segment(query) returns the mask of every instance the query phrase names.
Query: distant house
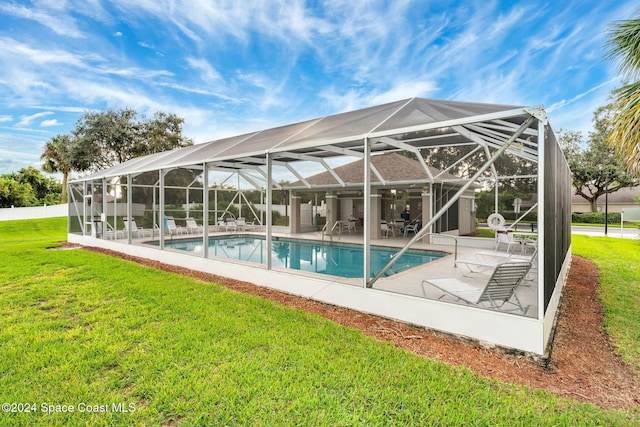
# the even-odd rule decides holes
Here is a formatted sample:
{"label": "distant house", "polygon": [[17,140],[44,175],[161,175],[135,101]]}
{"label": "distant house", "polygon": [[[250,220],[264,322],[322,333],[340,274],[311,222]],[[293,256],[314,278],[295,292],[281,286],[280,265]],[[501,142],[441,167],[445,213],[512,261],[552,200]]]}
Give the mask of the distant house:
{"label": "distant house", "polygon": [[[612,193],[608,194],[608,211],[618,213],[627,208],[638,208],[640,205],[636,199],[636,198],[640,197],[640,186],[625,188]],[[589,202],[579,195],[573,194],[571,200],[571,210],[575,213],[582,213],[591,212],[591,207]],[[607,198],[603,195],[597,199],[597,210],[603,212],[605,211],[605,204]]]}

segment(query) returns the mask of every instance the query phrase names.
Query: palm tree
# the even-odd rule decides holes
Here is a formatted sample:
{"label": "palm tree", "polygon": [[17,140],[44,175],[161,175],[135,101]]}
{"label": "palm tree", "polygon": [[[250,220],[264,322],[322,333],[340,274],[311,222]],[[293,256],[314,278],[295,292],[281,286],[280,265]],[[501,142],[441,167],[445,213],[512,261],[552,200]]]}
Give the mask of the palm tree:
{"label": "palm tree", "polygon": [[68,175],[74,168],[74,150],[72,141],[68,135],[57,135],[45,144],[45,150],[41,156],[44,163],[42,167],[44,171],[51,173],[61,172],[63,176],[61,196],[61,203],[67,203],[67,187]]}
{"label": "palm tree", "polygon": [[617,149],[626,161],[628,170],[632,173],[640,176],[640,80],[637,80],[640,76],[640,12],[635,19],[617,22],[609,31],[609,39],[607,43],[607,57],[617,62],[619,71],[627,78],[632,81],[614,92],[614,104],[615,112],[612,123],[613,129],[607,140],[609,144]]}

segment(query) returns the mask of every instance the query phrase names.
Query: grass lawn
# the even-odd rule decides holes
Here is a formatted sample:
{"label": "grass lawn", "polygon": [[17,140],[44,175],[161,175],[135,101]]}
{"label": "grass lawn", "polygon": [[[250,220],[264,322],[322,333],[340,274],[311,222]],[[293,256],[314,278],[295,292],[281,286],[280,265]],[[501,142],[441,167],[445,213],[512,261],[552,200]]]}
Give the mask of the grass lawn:
{"label": "grass lawn", "polygon": [[597,265],[601,276],[601,288],[599,292],[599,296],[604,308],[606,331],[614,340],[622,357],[627,363],[635,368],[636,372],[640,375],[640,309],[640,244],[640,240],[600,237],[590,237],[576,234],[572,235],[573,253],[591,260]]}
{"label": "grass lawn", "polygon": [[[480,378],[468,369],[452,367],[437,361],[421,358],[314,315],[250,295],[236,293],[218,285],[147,268],[123,260],[80,250],[46,250],[65,237],[65,219],[0,222],[0,392],[2,402],[35,404],[35,413],[0,413],[0,425],[267,425],[369,425],[627,425],[640,423],[640,412],[606,410],[514,384]],[[627,272],[616,276],[627,289],[635,279],[635,291],[627,296],[638,301],[638,281],[630,261]],[[618,246],[613,245],[596,256],[597,262],[613,264]],[[616,317],[617,306],[627,303],[605,293],[608,316]],[[638,339],[639,322],[634,322],[619,336]],[[575,249],[590,252],[590,246],[576,238]],[[75,409],[71,412],[43,413],[43,409]],[[608,320],[608,328],[619,332],[618,321]],[[114,404],[134,412],[114,412]],[[634,346],[622,353],[633,358]],[[605,271],[603,280],[611,279]]]}

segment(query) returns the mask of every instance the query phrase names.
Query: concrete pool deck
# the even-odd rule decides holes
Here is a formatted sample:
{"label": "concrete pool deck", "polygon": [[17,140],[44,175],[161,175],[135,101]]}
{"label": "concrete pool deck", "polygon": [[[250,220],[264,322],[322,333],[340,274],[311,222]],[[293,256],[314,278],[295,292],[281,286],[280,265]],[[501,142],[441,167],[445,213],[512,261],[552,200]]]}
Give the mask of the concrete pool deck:
{"label": "concrete pool deck", "polygon": [[[466,337],[528,352],[543,354],[545,343],[539,339],[531,340],[530,336],[537,336],[546,322],[538,317],[538,303],[537,280],[528,281],[518,288],[517,295],[523,305],[528,306],[526,316],[481,308],[455,302],[449,297],[438,299],[443,293],[431,286],[422,284],[423,279],[441,277],[455,277],[480,286],[486,282],[488,272],[468,274],[466,270],[454,264],[454,245],[417,243],[413,248],[446,251],[452,254],[430,263],[378,280],[372,288],[365,288],[362,279],[349,279],[282,268],[265,269],[264,265],[214,257],[206,259],[200,255],[172,249],[162,250],[142,243],[148,239],[135,239],[131,245],[122,240],[106,240],[69,234],[69,241],[90,246],[95,246],[243,281],[330,304],[340,306]],[[475,252],[493,247],[493,239],[477,239],[478,246],[458,245],[458,259],[475,259]],[[408,241],[406,237],[391,237],[371,241],[372,246],[400,247]],[[362,234],[332,236],[335,242],[362,244]],[[322,240],[321,232],[298,234],[275,234],[273,236]],[[198,235],[184,235],[173,238],[194,238]],[[210,235],[222,235],[230,233],[211,233]]]}

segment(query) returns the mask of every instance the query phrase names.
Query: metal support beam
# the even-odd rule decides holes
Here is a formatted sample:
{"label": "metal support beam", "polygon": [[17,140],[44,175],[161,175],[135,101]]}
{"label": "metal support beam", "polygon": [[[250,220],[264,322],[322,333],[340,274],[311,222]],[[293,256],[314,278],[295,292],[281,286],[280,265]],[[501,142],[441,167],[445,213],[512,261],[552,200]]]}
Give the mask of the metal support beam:
{"label": "metal support beam", "polygon": [[265,250],[266,266],[266,270],[272,270],[272,264],[271,252],[272,242],[272,169],[271,154],[267,153],[266,157],[267,163],[267,174],[266,197],[266,246]]}
{"label": "metal support beam", "polygon": [[397,148],[412,152],[417,156],[419,162],[425,171],[430,180],[434,179],[433,175],[420,152],[417,148],[403,142],[397,141],[389,137],[381,137],[379,141]]}
{"label": "metal support beam", "polygon": [[209,184],[208,186],[209,179],[209,175],[208,164],[204,162],[203,167],[203,218],[202,222],[203,232],[203,258],[208,258],[209,228]]}
{"label": "metal support beam", "polygon": [[[322,146],[322,150],[333,152],[346,156],[350,156],[362,159],[365,157],[365,154],[354,150],[337,147],[330,145],[326,146]],[[372,173],[374,173],[381,183],[385,186],[386,182],[380,173],[370,161],[370,168]]]}
{"label": "metal support beam", "polygon": [[320,162],[325,168],[334,178],[342,187],[346,187],[346,185],[344,182],[334,171],[324,160],[320,160]]}
{"label": "metal support beam", "polygon": [[477,146],[477,147],[461,158],[452,164],[448,166],[435,176],[434,178],[437,178],[449,171],[452,168],[462,162],[482,148],[482,146]]}
{"label": "metal support beam", "polygon": [[545,241],[545,232],[547,225],[552,226],[552,224],[546,224],[545,217],[546,206],[547,202],[545,192],[545,150],[546,152],[544,125],[541,121],[538,125],[539,130],[538,145],[538,154],[539,158],[538,167],[538,175],[537,186],[538,200],[539,204],[537,214],[538,229],[537,244],[538,252],[537,256],[538,280],[538,319],[543,321],[545,312],[545,256],[546,252]]}
{"label": "metal support beam", "polygon": [[[107,227],[108,220],[107,213],[108,206],[107,199],[107,182],[106,178],[102,178],[102,208],[101,221],[105,221],[102,224],[102,239],[106,239]],[[114,234],[114,241],[116,238],[116,229],[117,227],[115,222],[114,224],[113,230]]]}
{"label": "metal support beam", "polygon": [[[257,169],[257,172],[264,177],[265,184],[265,186],[268,179],[267,177],[267,173],[263,170],[261,169]],[[279,183],[275,182],[273,182],[274,187],[278,189],[282,189],[282,187]],[[257,179],[259,178],[254,176],[251,178]],[[276,164],[275,163],[271,163],[272,167]],[[256,189],[260,189],[263,187],[261,186],[260,186]]]}
{"label": "metal support beam", "polygon": [[338,147],[331,145],[326,145],[321,147],[322,151],[327,151],[339,154],[346,156],[350,156],[362,159],[363,157],[364,159],[364,153],[357,151],[349,149]]}
{"label": "metal support beam", "polygon": [[363,287],[367,287],[370,277],[371,272],[370,269],[370,253],[371,243],[370,245],[372,227],[370,215],[371,209],[371,167],[370,144],[369,140],[365,136],[364,141],[364,213],[363,246],[363,261],[364,266],[363,279]]}
{"label": "metal support beam", "polygon": [[311,184],[301,175],[288,163],[285,164],[285,165],[287,169],[303,183],[307,188],[311,188]]}
{"label": "metal support beam", "polygon": [[283,156],[295,158],[299,160],[311,161],[313,162],[320,163],[334,178],[343,188],[347,185],[343,181],[324,160],[308,155],[298,153],[288,152],[282,152],[277,154],[280,156]]}
{"label": "metal support beam", "polygon": [[127,217],[128,224],[127,243],[132,245],[132,230],[131,221],[133,217],[132,198],[132,180],[133,178],[131,174],[127,174]]}
{"label": "metal support beam", "polygon": [[165,236],[164,218],[165,216],[165,176],[168,171],[161,169],[159,171],[159,219],[158,217],[159,225],[159,246],[160,250],[164,250]]}
{"label": "metal support beam", "polygon": [[[238,170],[238,177],[239,179],[241,177],[252,185],[255,189],[259,189],[261,187],[254,180],[245,173],[244,173],[240,170]],[[240,183],[238,178],[238,192],[239,190],[240,192]]]}
{"label": "metal support beam", "polygon": [[520,127],[488,161],[469,179],[467,183],[460,188],[456,193],[431,219],[391,260],[387,264],[366,286],[370,288],[390,267],[394,265],[397,260],[415,243],[424,237],[428,230],[460,197],[472,185],[509,147],[534,121],[534,117],[530,116]]}
{"label": "metal support beam", "polygon": [[83,236],[86,237],[88,232],[87,225],[87,192],[88,182],[84,180],[83,184],[82,201],[83,205],[82,224]]}

